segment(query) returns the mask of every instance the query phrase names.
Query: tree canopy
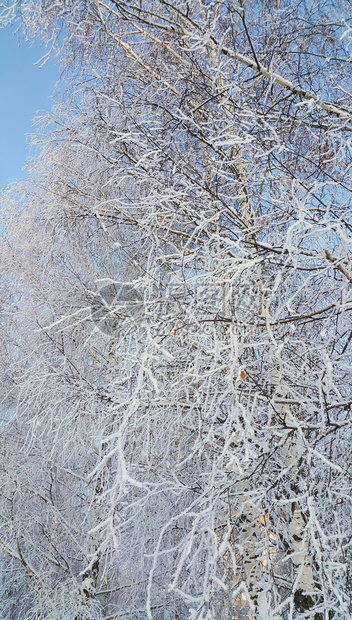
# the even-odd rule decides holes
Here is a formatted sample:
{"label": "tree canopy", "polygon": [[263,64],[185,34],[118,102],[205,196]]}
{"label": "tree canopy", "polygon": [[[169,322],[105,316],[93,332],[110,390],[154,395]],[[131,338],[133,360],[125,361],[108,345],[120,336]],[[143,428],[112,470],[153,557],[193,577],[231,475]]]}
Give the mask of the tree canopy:
{"label": "tree canopy", "polygon": [[2,195],[2,316],[1,339],[2,395],[0,516],[1,615],[6,619],[124,620],[345,620],[351,616],[351,324],[352,238],[351,197],[352,135],[351,66],[352,20],[349,0],[246,0],[210,1],[26,0],[0,5],[2,23],[17,19],[28,39],[40,38],[61,61],[62,81],[52,112],[38,120],[32,144],[29,181],[10,186]]}

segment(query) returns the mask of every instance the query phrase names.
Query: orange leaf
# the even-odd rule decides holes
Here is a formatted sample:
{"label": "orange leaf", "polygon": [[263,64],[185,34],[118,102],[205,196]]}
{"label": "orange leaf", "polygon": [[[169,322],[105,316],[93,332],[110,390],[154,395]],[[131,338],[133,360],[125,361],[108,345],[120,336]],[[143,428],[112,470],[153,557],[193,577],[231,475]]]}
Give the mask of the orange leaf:
{"label": "orange leaf", "polygon": [[243,380],[246,376],[246,374],[244,370],[242,370],[240,374],[240,378]]}

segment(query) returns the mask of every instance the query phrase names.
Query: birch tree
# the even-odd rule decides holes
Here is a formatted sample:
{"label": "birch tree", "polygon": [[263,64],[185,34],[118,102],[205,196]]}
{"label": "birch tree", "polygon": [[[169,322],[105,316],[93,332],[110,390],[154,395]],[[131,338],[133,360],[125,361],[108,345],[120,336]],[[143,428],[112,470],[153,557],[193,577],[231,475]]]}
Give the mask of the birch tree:
{"label": "birch tree", "polygon": [[1,495],[4,615],[15,618],[248,619],[347,619],[351,614],[350,558],[351,518],[351,230],[350,183],[351,156],[350,3],[313,2],[189,2],[95,0],[52,4],[24,1],[19,5],[26,36],[41,36],[50,48],[59,48],[64,69],[63,96],[32,141],[38,152],[32,161],[30,182],[3,195],[3,290],[11,283],[12,297],[4,300],[3,353],[8,366],[3,394],[8,419],[3,426],[2,466],[5,482]]}

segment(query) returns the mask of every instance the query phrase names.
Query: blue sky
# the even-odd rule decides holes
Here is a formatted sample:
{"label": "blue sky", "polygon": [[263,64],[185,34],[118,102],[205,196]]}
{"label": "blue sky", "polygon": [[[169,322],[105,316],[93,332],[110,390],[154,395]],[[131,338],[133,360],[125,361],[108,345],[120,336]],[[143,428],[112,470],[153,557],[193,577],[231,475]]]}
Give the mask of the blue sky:
{"label": "blue sky", "polygon": [[45,54],[45,49],[38,46],[32,47],[21,38],[19,47],[18,36],[13,34],[14,30],[9,27],[0,29],[0,189],[7,186],[10,180],[27,176],[21,169],[26,163],[28,149],[25,134],[33,132],[32,120],[38,110],[50,111],[51,105],[51,95],[58,77],[58,68],[56,58],[51,58],[41,70],[33,64]]}

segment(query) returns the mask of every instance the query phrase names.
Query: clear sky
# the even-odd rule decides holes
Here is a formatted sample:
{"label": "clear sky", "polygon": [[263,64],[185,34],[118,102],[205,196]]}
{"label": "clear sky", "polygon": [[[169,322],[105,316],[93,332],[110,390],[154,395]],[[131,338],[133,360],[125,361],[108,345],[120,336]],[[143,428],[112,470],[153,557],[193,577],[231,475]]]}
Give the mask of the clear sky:
{"label": "clear sky", "polygon": [[32,120],[38,110],[50,111],[51,107],[51,95],[58,77],[58,66],[55,58],[51,58],[41,69],[33,65],[45,54],[45,49],[37,46],[31,47],[21,37],[20,46],[18,36],[13,34],[14,30],[9,27],[0,29],[0,189],[7,186],[10,180],[27,176],[21,169],[25,165],[28,152],[25,134],[33,132]]}

